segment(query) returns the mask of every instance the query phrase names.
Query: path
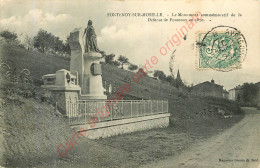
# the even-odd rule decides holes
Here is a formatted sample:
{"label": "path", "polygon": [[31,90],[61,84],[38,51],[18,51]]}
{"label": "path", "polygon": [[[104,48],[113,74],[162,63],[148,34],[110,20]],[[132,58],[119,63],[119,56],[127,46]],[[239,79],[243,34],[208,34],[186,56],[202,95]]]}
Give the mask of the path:
{"label": "path", "polygon": [[232,127],[213,137],[203,142],[196,143],[190,148],[183,152],[179,155],[174,156],[170,159],[164,160],[148,165],[142,166],[145,167],[174,168],[260,168],[260,111],[253,108],[243,108],[246,112],[245,118],[238,123]]}

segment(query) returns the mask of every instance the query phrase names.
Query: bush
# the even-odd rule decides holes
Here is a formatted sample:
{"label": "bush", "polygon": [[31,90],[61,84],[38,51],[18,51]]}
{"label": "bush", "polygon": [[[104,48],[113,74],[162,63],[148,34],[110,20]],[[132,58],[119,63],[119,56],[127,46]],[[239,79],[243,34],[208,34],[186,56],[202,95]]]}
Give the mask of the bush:
{"label": "bush", "polygon": [[[50,102],[51,98],[51,96],[50,91],[42,88],[38,86],[36,86],[32,84],[21,83],[16,82],[16,83],[8,81],[4,81],[0,82],[0,88],[1,92],[0,97],[1,98],[6,102],[10,102],[12,105],[12,101],[14,103],[15,100],[11,100],[10,97],[18,99],[16,100],[17,102],[20,98],[21,102],[23,98],[32,98],[36,100],[38,102]],[[17,104],[16,102],[15,104]]]}
{"label": "bush", "polygon": [[15,45],[19,45],[20,43],[18,40],[18,36],[15,32],[11,32],[7,30],[3,30],[5,31],[0,32],[0,36],[4,38],[8,44]]}
{"label": "bush", "polygon": [[217,105],[221,107],[225,107],[226,110],[235,115],[243,115],[244,113],[244,112],[241,108],[237,102],[232,101],[228,99],[213,97],[204,97],[202,98],[210,104],[212,104]]}

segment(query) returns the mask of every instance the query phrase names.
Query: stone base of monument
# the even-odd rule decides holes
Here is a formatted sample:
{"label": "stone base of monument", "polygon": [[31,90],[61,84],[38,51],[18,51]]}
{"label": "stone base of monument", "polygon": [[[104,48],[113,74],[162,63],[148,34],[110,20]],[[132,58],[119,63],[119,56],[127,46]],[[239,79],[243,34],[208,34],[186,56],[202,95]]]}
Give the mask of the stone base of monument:
{"label": "stone base of monument", "polygon": [[100,53],[94,52],[90,52],[86,53],[83,53],[84,59],[87,59],[89,61],[100,61],[102,59],[102,55]]}
{"label": "stone base of monument", "polygon": [[[71,52],[70,71],[73,72],[77,72],[78,74],[78,84],[81,88],[81,94],[79,99],[84,100],[103,99],[107,99],[106,95],[104,95],[104,89],[102,79],[102,71],[101,67],[100,62],[102,59],[102,54],[98,53],[98,52],[95,47],[86,45],[87,41],[85,40],[86,38],[84,35],[84,29],[79,28],[74,30],[70,33],[70,38],[69,42],[70,44]],[[94,40],[92,39],[88,39],[89,41]],[[87,51],[85,50],[88,49]]]}
{"label": "stone base of monument", "polygon": [[84,62],[83,77],[81,86],[82,90],[81,91],[81,95],[80,99],[82,100],[86,100],[91,99],[91,100],[96,99],[107,99],[107,97],[104,93],[104,88],[102,84],[102,72],[100,62],[102,56],[100,53],[94,52],[83,53]]}
{"label": "stone base of monument", "polygon": [[106,100],[107,98],[107,96],[105,95],[81,95],[80,98],[80,100],[98,100],[96,99],[101,100],[99,99],[103,100],[101,99]]}
{"label": "stone base of monument", "polygon": [[[68,115],[68,102],[75,103],[78,101],[81,89],[79,85],[77,85],[77,75],[74,75],[68,71],[64,69],[62,69],[55,72],[57,73],[54,74],[48,74],[43,76],[44,85],[41,86],[41,88],[46,89],[50,91],[50,102],[53,103],[57,103],[58,110],[64,115]],[[47,94],[47,91],[45,91],[45,94]]]}

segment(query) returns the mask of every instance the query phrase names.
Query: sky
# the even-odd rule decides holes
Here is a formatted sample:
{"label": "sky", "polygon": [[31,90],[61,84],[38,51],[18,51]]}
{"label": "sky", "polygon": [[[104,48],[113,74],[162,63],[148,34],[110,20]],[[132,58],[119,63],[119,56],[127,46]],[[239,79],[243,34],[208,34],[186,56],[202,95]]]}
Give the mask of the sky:
{"label": "sky", "polygon": [[[245,82],[251,82],[255,83],[260,81],[260,38],[259,28],[260,6],[258,0],[240,1],[229,1],[225,0],[215,1],[166,1],[155,0],[145,1],[118,1],[70,0],[72,1],[64,0],[25,0],[21,1],[7,0],[0,0],[0,29],[6,29],[17,32],[19,36],[24,37],[25,35],[34,36],[40,28],[52,33],[64,40],[68,37],[71,31],[76,28],[85,28],[89,19],[91,19],[97,35],[98,47],[108,54],[112,53],[128,57],[131,62],[138,65],[143,65],[153,56],[158,57],[158,63],[153,66],[152,70],[163,70],[167,75],[170,74],[169,68],[169,64],[172,53],[176,48],[173,60],[173,68],[175,77],[179,67],[179,69],[183,80],[188,84],[196,84],[214,79],[216,83],[224,86],[227,90]],[[205,70],[198,70],[196,64],[198,57],[196,45],[197,34],[201,32],[209,32],[214,26],[224,25],[234,27],[241,31],[245,38],[247,43],[247,52],[245,60],[242,63],[242,68],[226,72],[222,72],[211,69]],[[163,13],[165,18],[173,18],[172,13],[196,13],[197,11],[204,13],[232,13],[236,14],[241,13],[242,17],[222,17],[204,18],[204,21],[196,23],[189,31],[186,35],[186,40],[182,40],[180,45],[170,49],[164,57],[160,53],[160,49],[182,26],[187,24],[184,22],[148,22],[147,17],[108,17],[107,13],[149,13],[154,12]]]}

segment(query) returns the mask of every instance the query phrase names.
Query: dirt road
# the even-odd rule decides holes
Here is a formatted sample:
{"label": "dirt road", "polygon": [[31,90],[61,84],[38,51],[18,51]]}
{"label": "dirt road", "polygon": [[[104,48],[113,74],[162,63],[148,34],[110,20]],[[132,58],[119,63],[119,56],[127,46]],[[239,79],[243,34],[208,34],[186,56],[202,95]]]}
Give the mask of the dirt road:
{"label": "dirt road", "polygon": [[243,108],[246,112],[245,118],[236,124],[232,127],[213,137],[205,141],[202,141],[191,146],[192,147],[184,151],[179,155],[174,156],[172,158],[148,165],[142,167],[179,168],[260,168],[260,112],[253,108]]}

